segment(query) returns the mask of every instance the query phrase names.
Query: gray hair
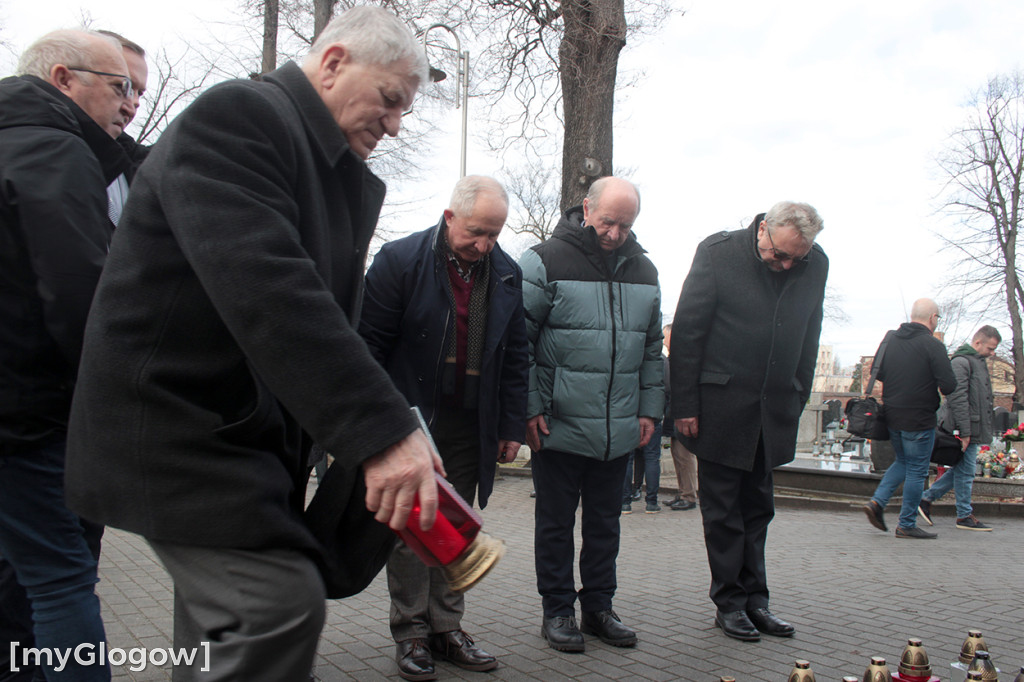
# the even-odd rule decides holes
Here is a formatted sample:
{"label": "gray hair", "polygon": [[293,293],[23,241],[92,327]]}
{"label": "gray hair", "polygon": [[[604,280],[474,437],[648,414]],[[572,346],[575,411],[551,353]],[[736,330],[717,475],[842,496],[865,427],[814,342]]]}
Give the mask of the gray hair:
{"label": "gray hair", "polygon": [[775,204],[766,214],[764,219],[769,227],[790,226],[797,230],[808,243],[812,243],[818,234],[824,228],[822,219],[814,207],[809,204],[789,201],[783,201]]}
{"label": "gray hair", "polygon": [[500,197],[508,207],[509,202],[507,193],[500,183],[491,177],[479,175],[470,175],[460,179],[455,186],[449,204],[449,209],[458,216],[467,216],[471,214],[476,204],[479,194],[483,192],[490,192]]}
{"label": "gray hair", "polygon": [[114,38],[97,32],[80,29],[64,29],[48,33],[31,44],[21,55],[16,70],[16,75],[31,75],[49,81],[51,68],[58,64],[88,67],[92,65],[96,55],[96,39],[106,41],[120,53],[122,45]]}
{"label": "gray hair", "polygon": [[357,63],[387,65],[400,60],[408,60],[411,66],[411,74],[417,76],[422,83],[428,80],[427,55],[406,24],[395,15],[379,7],[364,5],[354,7],[335,17],[318,36],[306,58],[307,63],[322,53],[332,44],[340,43],[347,48]]}
{"label": "gray hair", "polygon": [[637,216],[639,215],[641,202],[639,190],[635,184],[629,181],[611,176],[603,176],[592,183],[587,194],[586,198],[591,211],[596,210],[601,196],[608,185],[614,181],[625,183],[632,187],[636,195],[637,203]]}

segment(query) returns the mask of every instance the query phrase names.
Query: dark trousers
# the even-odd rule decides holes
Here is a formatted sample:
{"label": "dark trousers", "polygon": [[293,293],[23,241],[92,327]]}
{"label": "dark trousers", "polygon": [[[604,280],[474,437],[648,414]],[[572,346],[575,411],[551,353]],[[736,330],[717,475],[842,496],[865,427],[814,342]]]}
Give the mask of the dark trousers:
{"label": "dark trousers", "polygon": [[[592,612],[610,609],[616,588],[616,560],[619,548],[619,524],[624,476],[630,453],[608,461],[542,449],[533,456],[532,469],[536,495],[535,522],[535,557],[538,591],[542,598],[544,617],[573,616],[577,596],[583,612]],[[577,594],[574,579],[574,527],[577,509],[582,501],[582,543],[579,568],[582,586]]]}
{"label": "dark trousers", "polygon": [[627,504],[631,503],[633,490],[639,492],[641,483],[646,480],[647,486],[645,500],[648,504],[657,504],[660,489],[662,422],[656,422],[654,430],[648,444],[633,451],[626,457],[627,463],[623,492],[622,503]]}
{"label": "dark trousers", "polygon": [[[25,665],[20,661],[11,661],[9,643],[19,642],[21,648],[34,648],[34,642],[32,614],[31,604],[22,586],[18,583],[12,566],[0,556],[0,682],[29,682],[33,680],[44,680],[43,671],[34,665]],[[16,673],[12,668],[21,668]]]}
{"label": "dark trousers", "polygon": [[[388,585],[391,598],[390,625],[393,638],[397,642],[460,629],[464,608],[464,596],[451,591],[441,569],[427,566],[403,543],[398,542],[387,564]],[[479,474],[480,450],[478,412],[473,410],[441,408],[431,433],[443,461],[448,481],[469,505],[473,505]]]}
{"label": "dark trousers", "polygon": [[303,552],[292,549],[251,550],[192,546],[148,540],[174,581],[174,649],[197,653],[191,665],[180,664],[172,668],[173,682],[222,682],[241,680],[308,680],[313,667],[317,644],[326,613],[326,594],[322,579],[313,561]]}
{"label": "dark trousers", "polygon": [[699,494],[706,545],[712,577],[710,598],[722,612],[767,607],[769,602],[765,561],[765,544],[768,526],[774,516],[773,482],[772,471],[766,464],[763,441],[759,440],[753,470],[749,472],[721,465],[703,458],[698,466]]}

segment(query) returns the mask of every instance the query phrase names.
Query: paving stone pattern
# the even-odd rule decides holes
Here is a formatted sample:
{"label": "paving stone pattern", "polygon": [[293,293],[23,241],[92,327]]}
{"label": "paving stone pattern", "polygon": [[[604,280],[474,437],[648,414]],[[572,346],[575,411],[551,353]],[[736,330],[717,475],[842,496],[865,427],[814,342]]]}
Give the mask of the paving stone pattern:
{"label": "paving stone pattern", "polygon": [[[795,625],[798,634],[792,639],[765,638],[757,644],[731,641],[713,626],[714,608],[707,596],[709,576],[698,511],[645,514],[641,503],[623,521],[615,608],[624,622],[638,630],[639,643],[635,649],[618,649],[588,636],[585,654],[565,654],[550,650],[540,636],[541,614],[533,568],[533,504],[530,478],[501,476],[484,516],[486,531],[507,541],[507,554],[493,572],[467,594],[467,612],[463,625],[482,647],[499,657],[501,667],[488,673],[470,673],[447,663],[437,663],[440,680],[679,680],[713,682],[728,674],[740,681],[785,681],[796,659],[809,659],[818,680],[838,680],[845,675],[862,676],[871,655],[884,655],[894,672],[907,637],[921,637],[939,678],[959,682],[965,675],[950,668],[970,627],[981,629],[1004,679],[1011,680],[1024,661],[1024,518],[986,517],[994,533],[955,530],[952,518],[936,518],[937,541],[898,540],[871,527],[857,507],[841,510],[779,509],[769,532],[768,563],[772,610]],[[106,533],[99,586],[110,647],[170,647],[173,597],[169,578],[141,538],[111,528]],[[364,592],[352,598],[330,602],[314,673],[321,681],[398,679],[387,621],[389,602],[383,573]],[[169,680],[168,667],[134,672],[115,667],[115,680]],[[889,526],[894,527],[898,509],[889,509]]]}

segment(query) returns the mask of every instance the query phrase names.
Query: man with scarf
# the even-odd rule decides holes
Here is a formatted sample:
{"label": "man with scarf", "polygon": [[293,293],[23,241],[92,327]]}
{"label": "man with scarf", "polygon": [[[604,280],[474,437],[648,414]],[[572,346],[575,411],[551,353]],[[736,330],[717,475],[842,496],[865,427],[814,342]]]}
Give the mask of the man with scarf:
{"label": "man with scarf", "polygon": [[[522,300],[522,276],[520,268],[496,243],[508,213],[508,197],[499,183],[486,176],[468,176],[459,181],[438,225],[384,245],[367,273],[360,333],[406,399],[421,410],[442,458],[449,483],[471,505],[478,490],[480,508],[484,507],[491,491],[497,462],[513,462],[524,438],[527,389],[527,347]],[[401,677],[412,680],[434,679],[434,655],[468,670],[483,671],[497,667],[496,658],[479,648],[461,628],[464,598],[450,590],[440,569],[426,567],[404,544],[396,546],[387,567],[391,599],[390,624],[397,647],[396,659]]]}

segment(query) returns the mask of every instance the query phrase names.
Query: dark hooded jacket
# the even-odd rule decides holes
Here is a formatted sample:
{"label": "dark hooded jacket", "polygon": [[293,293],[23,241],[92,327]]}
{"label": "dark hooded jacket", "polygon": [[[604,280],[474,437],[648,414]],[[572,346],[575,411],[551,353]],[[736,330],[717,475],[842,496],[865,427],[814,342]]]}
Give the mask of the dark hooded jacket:
{"label": "dark hooded jacket", "polygon": [[130,165],[120,145],[71,100],[53,86],[32,75],[0,80],[0,454],[16,452],[59,440],[65,436],[73,385],[81,351],[86,317],[108,249],[112,228],[108,217],[106,186]]}
{"label": "dark hooded jacket", "polygon": [[944,346],[925,325],[915,322],[901,324],[890,339],[877,374],[877,380],[882,382],[886,420],[890,429],[901,431],[922,431],[936,428],[936,411],[940,405],[939,391],[946,396],[956,388],[957,382]]}

